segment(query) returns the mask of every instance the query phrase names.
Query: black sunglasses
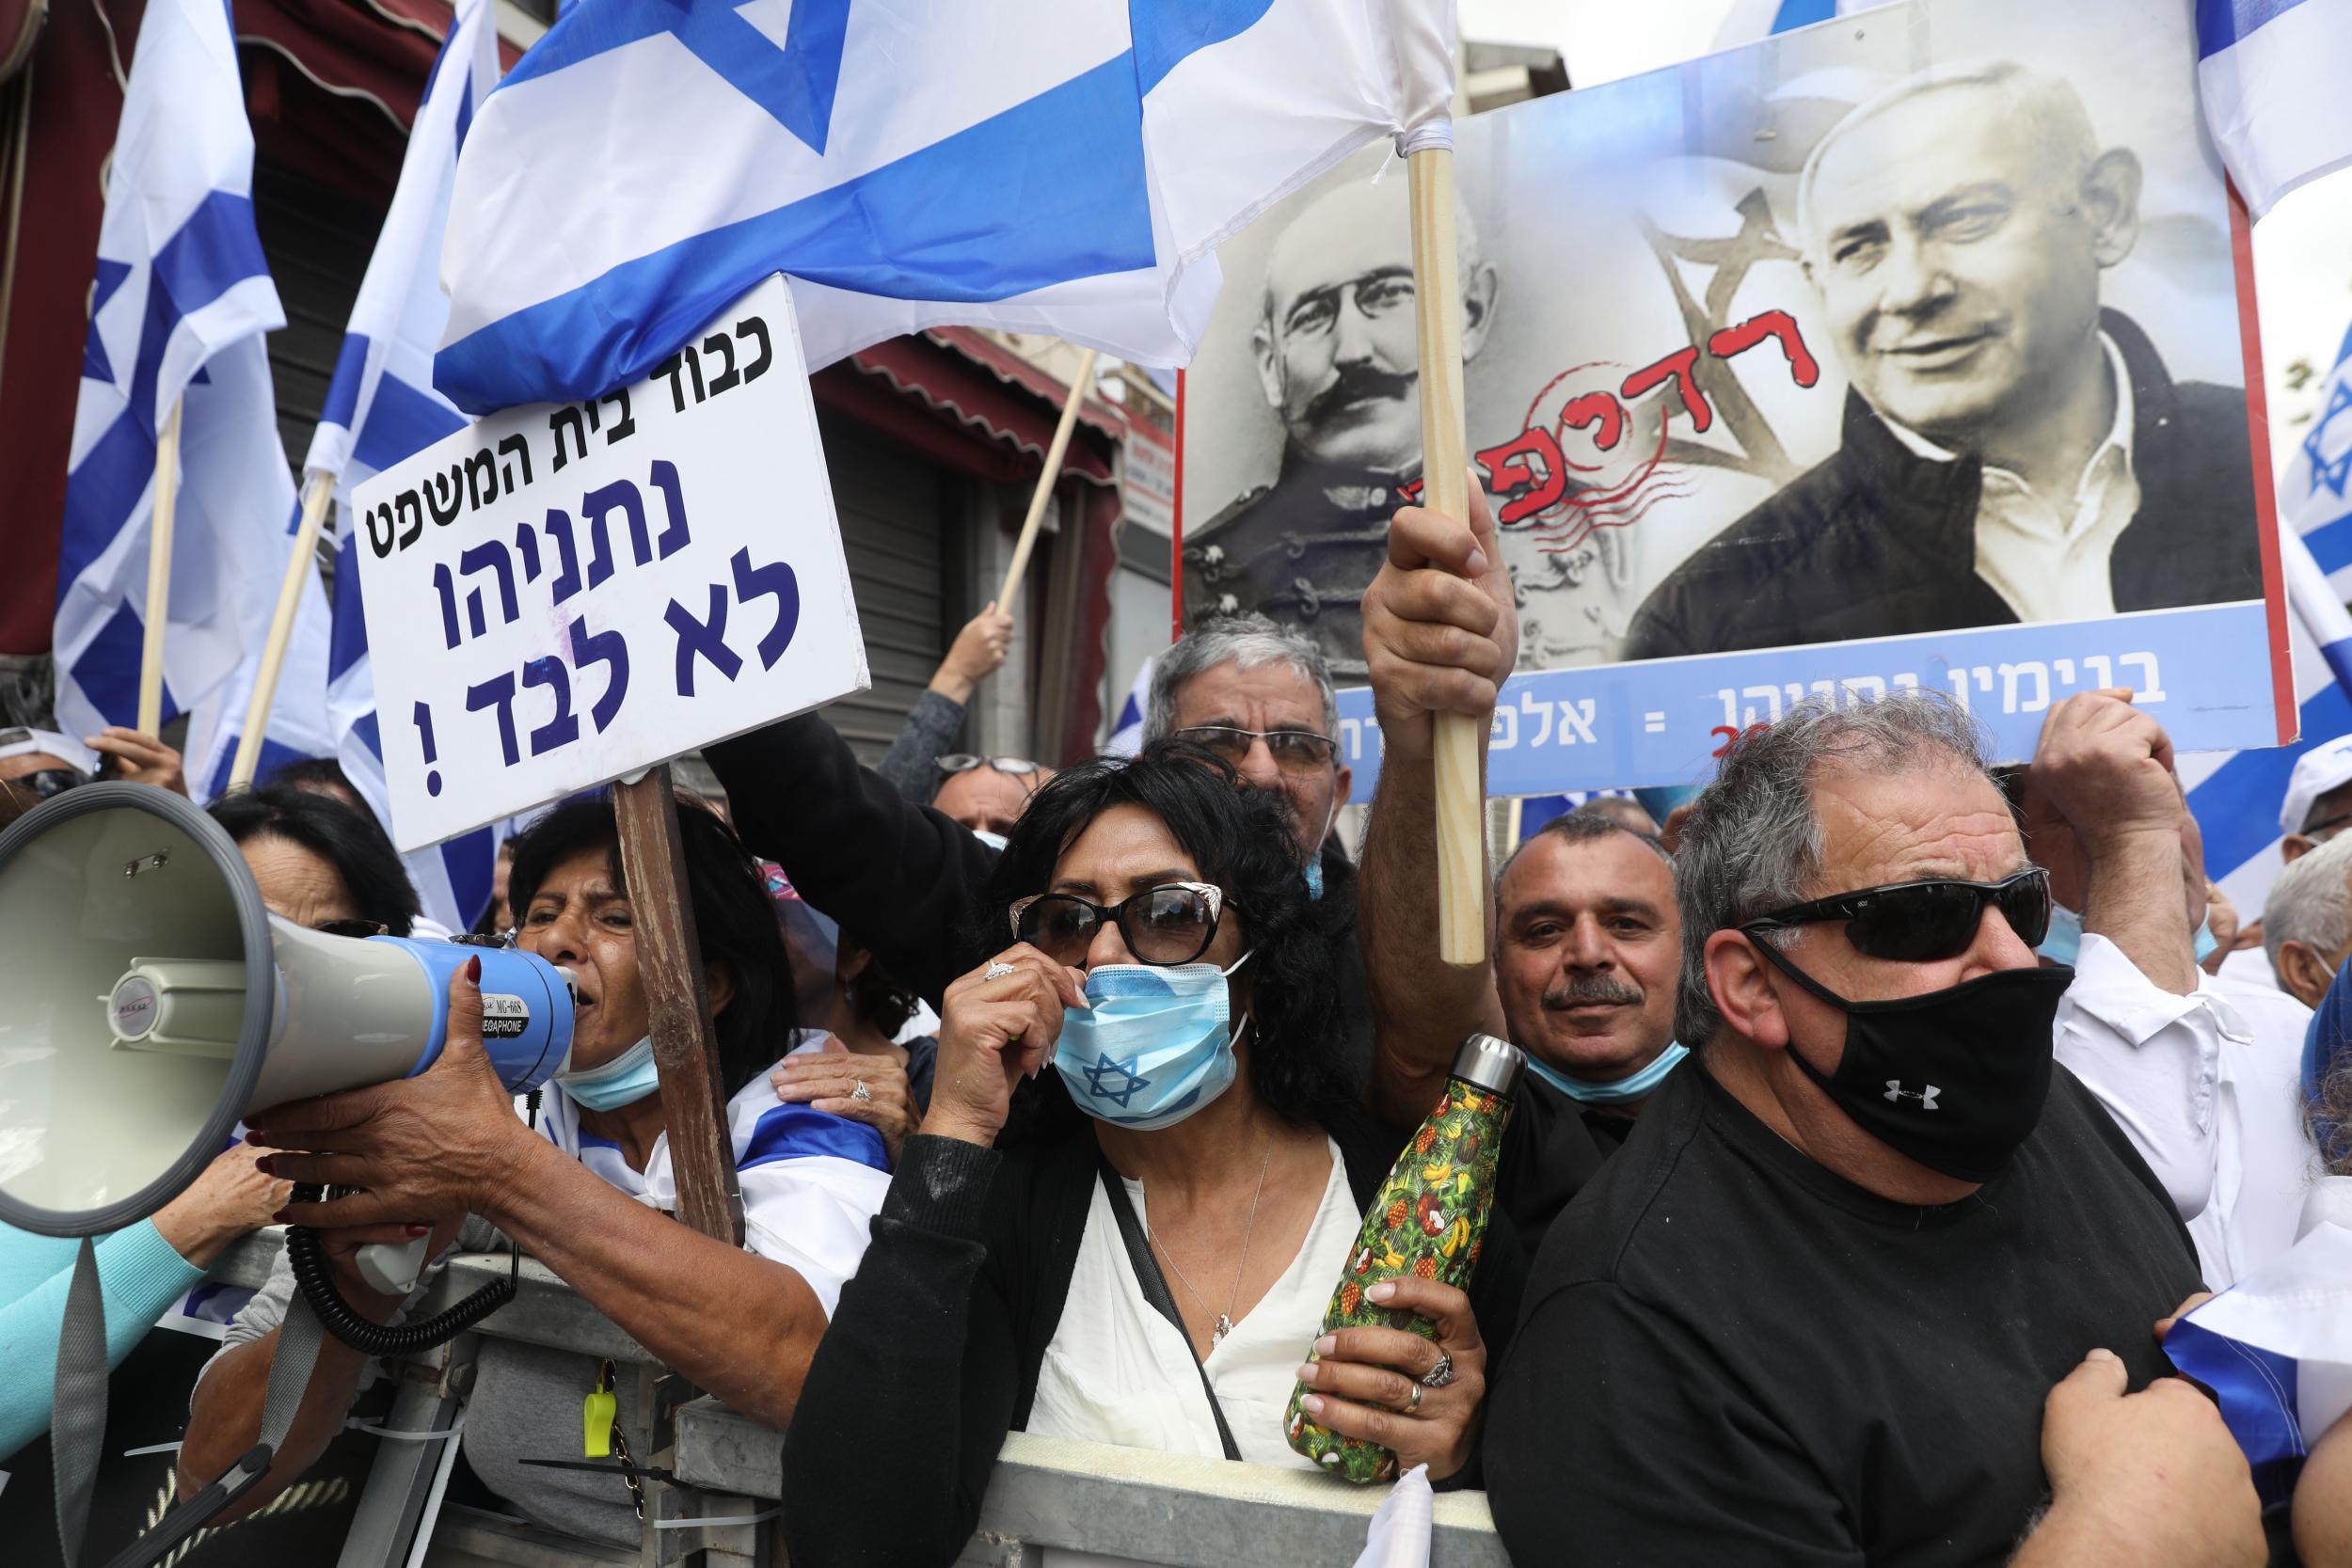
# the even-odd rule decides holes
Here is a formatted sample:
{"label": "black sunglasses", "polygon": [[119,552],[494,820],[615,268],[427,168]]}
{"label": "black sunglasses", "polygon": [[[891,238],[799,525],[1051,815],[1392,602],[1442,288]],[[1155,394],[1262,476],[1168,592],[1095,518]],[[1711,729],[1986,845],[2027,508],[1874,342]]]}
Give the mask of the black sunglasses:
{"label": "black sunglasses", "polygon": [[40,769],[7,782],[25,790],[37,799],[46,800],[65,791],[90,782],[90,776],[76,769],[67,768]]}
{"label": "black sunglasses", "polygon": [[341,937],[362,939],[389,935],[389,927],[382,922],[355,918],[338,918],[314,923],[312,928],[324,934]]}
{"label": "black sunglasses", "polygon": [[1104,924],[1117,923],[1128,949],[1139,962],[1156,966],[1178,966],[1196,960],[1213,942],[1226,900],[1222,889],[1205,883],[1175,882],[1146,889],[1109,907],[1069,894],[1033,895],[1013,902],[1009,913],[1014,940],[1033,945],[1057,962],[1083,967],[1088,950]]}
{"label": "black sunglasses", "polygon": [[1974,940],[1986,904],[1995,906],[2026,946],[2038,947],[2046,935],[2052,908],[2047,872],[2041,867],[2032,867],[1999,881],[1987,883],[1952,879],[1930,879],[1860,890],[1784,908],[1743,924],[1739,929],[1750,933],[1830,921],[1846,921],[1846,940],[1864,956],[1901,962],[1925,962],[1949,958],[1965,951]]}
{"label": "black sunglasses", "polygon": [[1256,742],[1263,740],[1279,770],[1294,773],[1311,772],[1330,765],[1335,755],[1335,743],[1327,737],[1311,731],[1287,729],[1260,732],[1231,725],[1200,725],[1177,731],[1175,737],[1200,745],[1238,769],[1248,759]]}

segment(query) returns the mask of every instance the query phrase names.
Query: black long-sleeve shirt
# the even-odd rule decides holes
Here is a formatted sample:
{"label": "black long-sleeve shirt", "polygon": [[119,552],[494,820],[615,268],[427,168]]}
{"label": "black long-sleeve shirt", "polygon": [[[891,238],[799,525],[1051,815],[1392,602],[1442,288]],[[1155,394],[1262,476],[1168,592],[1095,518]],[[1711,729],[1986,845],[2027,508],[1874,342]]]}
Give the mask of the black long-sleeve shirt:
{"label": "black long-sleeve shirt", "polygon": [[[782,1516],[796,1568],[938,1568],[953,1561],[971,1535],[1005,1434],[1026,1426],[1045,1351],[1060,1322],[1098,1175],[1100,1154],[1089,1125],[1076,1126],[1002,1151],[922,1134],[909,1139],[858,1272],[845,1289],[809,1372],[785,1443]],[[1496,1211],[1470,1292],[1491,1370],[1501,1364],[1526,1271],[1525,1254],[1507,1216]],[[1395,1133],[1350,1109],[1326,1118],[1357,1203],[1369,1204],[1399,1153]],[[1331,1259],[1334,1281],[1347,1259]]]}

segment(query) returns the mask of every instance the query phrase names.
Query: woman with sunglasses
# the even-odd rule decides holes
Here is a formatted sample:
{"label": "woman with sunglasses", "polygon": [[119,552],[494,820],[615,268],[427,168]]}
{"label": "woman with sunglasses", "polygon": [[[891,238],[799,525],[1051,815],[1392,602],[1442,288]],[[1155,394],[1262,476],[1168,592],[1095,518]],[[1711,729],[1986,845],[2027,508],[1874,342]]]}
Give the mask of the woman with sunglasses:
{"label": "woman with sunglasses", "polygon": [[[713,812],[677,812],[684,872],[716,1027],[721,1085],[744,1211],[745,1246],[720,1243],[678,1222],[664,1096],[652,1057],[649,1000],[611,799],[600,794],[555,806],[516,841],[509,888],[518,914],[517,945],[571,972],[576,1005],[570,1058],[545,1093],[535,1129],[518,1117],[479,1046],[479,995],[463,976],[452,990],[450,1043],[434,1068],[409,1080],[258,1112],[253,1140],[275,1151],[262,1163],[275,1174],[365,1191],[286,1212],[291,1222],[320,1227],[345,1297],[376,1321],[393,1321],[404,1302],[368,1288],[353,1257],[361,1245],[431,1235],[437,1253],[461,1233],[469,1251],[495,1244],[488,1226],[512,1238],[668,1368],[757,1420],[783,1426],[843,1280],[853,1271],[888,1179],[882,1139],[872,1129],[803,1105],[778,1104],[764,1071],[787,1051],[815,1048],[817,1037],[796,1030],[778,926],[756,865]],[[546,1529],[630,1546],[642,1537],[643,1478],[623,1466],[582,1471],[582,1401],[612,1383],[598,1357],[485,1339],[468,1406],[463,1454],[479,1484]],[[235,1326],[198,1388],[183,1459],[184,1483],[215,1477],[252,1443],[292,1275],[282,1267]],[[271,1482],[291,1481],[340,1425],[362,1370],[358,1354],[330,1341]],[[652,1434],[636,1412],[615,1410],[612,1454],[625,1465],[649,1464]],[[239,1507],[267,1500],[268,1481]]]}
{"label": "woman with sunglasses", "polygon": [[[1131,761],[1096,760],[1042,786],[1010,835],[986,900],[1001,952],[947,989],[930,1109],[904,1152],[866,1254],[811,1369],[786,1448],[783,1515],[794,1562],[930,1565],[950,1563],[965,1542],[1007,1431],[1299,1466],[1282,1433],[1282,1410],[1350,1254],[1362,1209],[1398,1155],[1398,1133],[1368,1122],[1346,1091],[1324,913],[1298,878],[1295,837],[1284,810],[1198,747],[1163,741]],[[1310,1409],[1330,1429],[1375,1438],[1444,1482],[1471,1465],[1489,1345],[1507,1331],[1524,1259],[1500,1219],[1486,1244],[1473,1299],[1427,1280],[1403,1279],[1376,1300],[1438,1324],[1436,1342],[1394,1328],[1346,1330],[1323,1346]]]}

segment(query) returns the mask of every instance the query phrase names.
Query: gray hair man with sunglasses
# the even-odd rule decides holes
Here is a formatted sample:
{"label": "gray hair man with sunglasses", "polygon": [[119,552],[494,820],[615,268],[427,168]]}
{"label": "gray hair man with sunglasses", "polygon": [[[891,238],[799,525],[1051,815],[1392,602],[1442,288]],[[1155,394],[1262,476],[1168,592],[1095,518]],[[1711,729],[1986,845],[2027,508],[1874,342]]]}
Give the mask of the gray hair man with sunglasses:
{"label": "gray hair man with sunglasses", "polygon": [[[1487,1475],[1497,1524],[1515,1560],[1754,1563],[2259,1564],[2265,1558],[2259,1506],[2247,1465],[2209,1400],[2169,1372],[2153,1328],[2199,1287],[2196,1257],[2163,1186],[2092,1095],[2054,1057],[2054,1018],[2073,972],[2037,963],[2050,902],[1965,714],[1930,693],[1844,709],[1811,702],[1733,747],[1684,828],[1676,874],[1685,945],[1677,1032],[1700,1056],[1653,1098],[1634,1136],[1552,1228],[1529,1286],[1520,1332],[1488,1417]],[[1704,1488],[1660,1486],[1676,1473],[1705,1474]]]}

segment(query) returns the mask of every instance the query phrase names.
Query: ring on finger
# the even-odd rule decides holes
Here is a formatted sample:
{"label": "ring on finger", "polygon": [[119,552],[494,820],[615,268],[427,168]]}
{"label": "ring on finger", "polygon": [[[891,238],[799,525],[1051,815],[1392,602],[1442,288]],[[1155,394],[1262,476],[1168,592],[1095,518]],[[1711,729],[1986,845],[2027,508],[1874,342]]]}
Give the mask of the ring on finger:
{"label": "ring on finger", "polygon": [[870,1101],[873,1097],[864,1079],[856,1079],[850,1098],[854,1101]]}
{"label": "ring on finger", "polygon": [[1454,1381],[1455,1374],[1450,1353],[1441,1348],[1438,1351],[1438,1358],[1431,1370],[1419,1380],[1421,1385],[1433,1388],[1443,1388]]}
{"label": "ring on finger", "polygon": [[1421,1408],[1424,1391],[1422,1384],[1415,1383],[1410,1386],[1408,1404],[1403,1413],[1411,1416],[1417,1416]]}
{"label": "ring on finger", "polygon": [[1016,973],[1015,966],[1000,961],[993,962],[985,970],[982,976],[983,980],[993,980]]}

